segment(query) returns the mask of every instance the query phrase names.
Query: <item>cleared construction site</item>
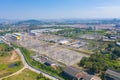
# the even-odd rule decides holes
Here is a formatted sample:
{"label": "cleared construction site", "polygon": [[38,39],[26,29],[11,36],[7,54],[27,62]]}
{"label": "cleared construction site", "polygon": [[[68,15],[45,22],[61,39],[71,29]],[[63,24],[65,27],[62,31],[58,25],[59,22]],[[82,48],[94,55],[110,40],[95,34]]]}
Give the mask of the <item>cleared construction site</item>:
{"label": "cleared construction site", "polygon": [[82,58],[83,57],[87,57],[88,55],[72,50],[71,50],[63,45],[59,45],[61,44],[54,42],[56,43],[52,43],[50,42],[51,40],[58,41],[63,39],[63,37],[48,35],[43,34],[43,33],[36,36],[31,35],[27,33],[23,35],[21,40],[16,41],[21,45],[27,48],[28,48],[36,53],[36,55],[43,55],[51,59],[51,60],[55,60],[54,61],[62,63],[66,65],[73,65],[79,62]]}

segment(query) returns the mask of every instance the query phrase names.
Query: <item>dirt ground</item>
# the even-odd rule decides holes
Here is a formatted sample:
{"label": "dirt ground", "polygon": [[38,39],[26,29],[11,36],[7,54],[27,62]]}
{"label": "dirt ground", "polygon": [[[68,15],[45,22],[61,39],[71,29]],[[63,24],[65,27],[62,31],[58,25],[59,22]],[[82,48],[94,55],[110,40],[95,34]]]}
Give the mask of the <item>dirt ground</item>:
{"label": "dirt ground", "polygon": [[[19,41],[20,45],[25,46],[23,47],[29,48],[29,49],[34,51],[35,52],[39,55],[40,54],[41,56],[41,54],[46,56],[54,60],[55,61],[68,65],[72,65],[80,61],[82,58],[83,57],[87,56],[88,55],[72,50],[68,49],[67,47],[63,47],[60,45],[56,43],[52,44],[49,43],[49,42],[39,39],[41,38],[45,38],[46,40],[46,36],[44,37],[36,37],[36,39],[28,39],[28,40],[26,39],[30,37],[30,35],[27,35],[25,38],[25,40]],[[54,38],[53,36],[52,38]]]}
{"label": "dirt ground", "polygon": [[12,64],[10,63],[14,63],[21,60],[20,59],[20,58],[17,53],[13,50],[12,52],[11,50],[10,54],[9,52],[7,56],[0,56],[0,77],[7,75],[12,71],[14,71],[14,69],[12,68],[8,68],[8,65]]}
{"label": "dirt ground", "polygon": [[16,52],[17,51],[12,50],[14,51],[11,51],[9,55],[4,57],[0,57],[0,63],[7,63],[5,62],[9,63],[14,62],[20,60],[20,58]]}

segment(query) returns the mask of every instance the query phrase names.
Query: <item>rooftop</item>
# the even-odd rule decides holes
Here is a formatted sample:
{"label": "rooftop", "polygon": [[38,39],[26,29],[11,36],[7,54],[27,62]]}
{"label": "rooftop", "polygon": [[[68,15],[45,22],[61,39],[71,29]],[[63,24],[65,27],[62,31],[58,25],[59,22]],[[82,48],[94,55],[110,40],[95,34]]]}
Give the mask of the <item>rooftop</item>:
{"label": "rooftop", "polygon": [[91,80],[93,77],[93,75],[90,75],[86,74],[81,77],[85,80]]}
{"label": "rooftop", "polygon": [[75,75],[79,73],[81,72],[82,72],[82,71],[70,66],[69,66],[65,68],[64,71],[65,72],[73,76],[77,76]]}
{"label": "rooftop", "polygon": [[106,74],[114,76],[120,78],[120,72],[119,72],[112,70],[108,69],[106,72]]}

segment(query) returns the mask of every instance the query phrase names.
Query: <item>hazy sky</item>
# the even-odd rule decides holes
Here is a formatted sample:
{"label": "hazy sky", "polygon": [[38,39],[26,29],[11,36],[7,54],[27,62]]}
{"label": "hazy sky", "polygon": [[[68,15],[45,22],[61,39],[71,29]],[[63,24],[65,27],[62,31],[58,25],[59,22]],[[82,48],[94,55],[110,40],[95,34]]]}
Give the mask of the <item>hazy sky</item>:
{"label": "hazy sky", "polygon": [[44,19],[53,19],[58,18],[56,19],[63,18],[120,18],[120,0],[0,0],[0,18],[13,19]]}

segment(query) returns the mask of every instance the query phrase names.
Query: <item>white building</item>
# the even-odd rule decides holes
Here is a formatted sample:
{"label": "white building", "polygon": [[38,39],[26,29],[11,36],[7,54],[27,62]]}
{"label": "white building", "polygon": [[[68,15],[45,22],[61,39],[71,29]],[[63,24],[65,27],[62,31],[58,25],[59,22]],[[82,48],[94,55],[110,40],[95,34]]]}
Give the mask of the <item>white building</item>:
{"label": "white building", "polygon": [[119,46],[120,46],[120,42],[116,42],[116,45]]}
{"label": "white building", "polygon": [[57,43],[62,44],[68,44],[70,42],[67,40],[61,40]]}

